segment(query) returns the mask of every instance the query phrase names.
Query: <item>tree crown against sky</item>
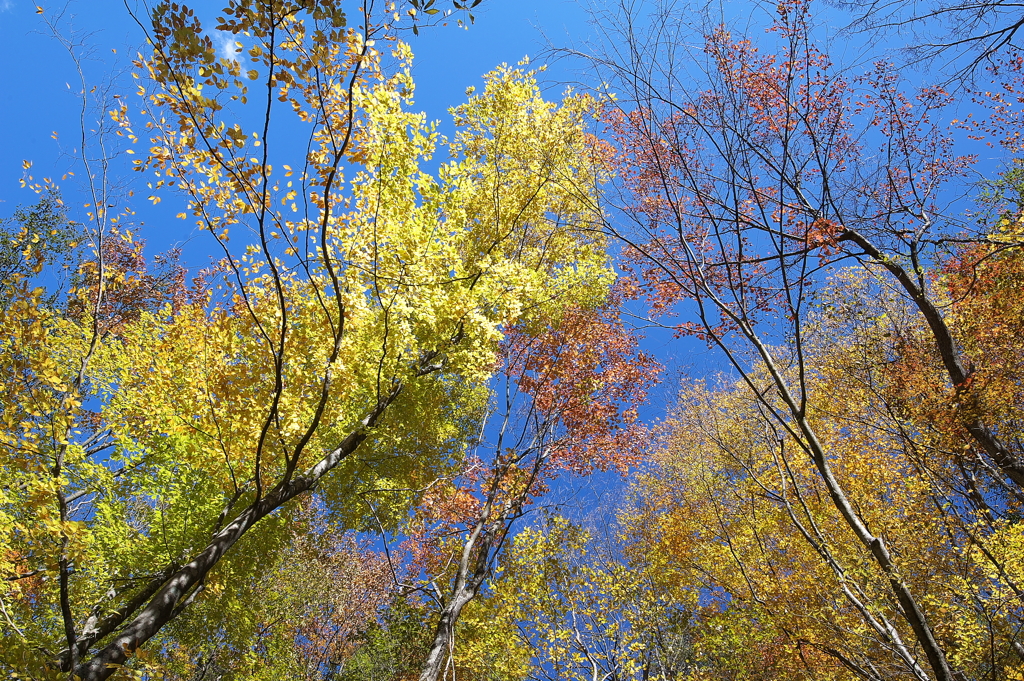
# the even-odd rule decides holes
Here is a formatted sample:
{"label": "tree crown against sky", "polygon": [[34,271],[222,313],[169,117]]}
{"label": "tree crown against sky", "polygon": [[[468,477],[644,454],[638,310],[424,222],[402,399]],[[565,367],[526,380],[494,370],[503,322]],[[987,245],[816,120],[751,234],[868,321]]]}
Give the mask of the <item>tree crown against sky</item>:
{"label": "tree crown against sky", "polygon": [[[153,213],[195,224],[218,258],[196,278],[172,254],[146,258],[136,219],[104,151],[84,155],[91,198],[81,213],[46,180],[25,179],[43,198],[5,222],[3,498],[5,667],[29,678],[442,678],[1017,678],[1022,669],[1020,563],[1020,240],[1018,99],[1021,58],[1007,51],[967,117],[941,87],[914,90],[886,63],[855,75],[835,64],[816,36],[812,4],[783,3],[765,35],[717,27],[685,34],[685,16],[655,13],[643,32],[627,12],[603,30],[622,39],[588,61],[603,89],[545,99],[527,66],[497,68],[452,111],[456,132],[445,138],[412,105],[416,85],[409,46],[395,39],[392,9],[327,2],[230,2],[215,30],[183,4],[161,3],[143,23],[152,42],[135,62],[140,95],[115,91],[89,144],[128,140]],[[652,431],[640,415],[659,368],[630,326],[638,321],[711,346],[733,369],[722,377],[686,381],[668,419]],[[548,504],[560,477],[640,468],[612,526],[584,528]],[[972,152],[991,142],[1007,156],[1004,171],[989,173]],[[218,34],[240,37],[234,58],[219,51]],[[971,201],[980,170],[991,176],[982,197]],[[444,8],[422,6],[408,9],[443,19]]]}

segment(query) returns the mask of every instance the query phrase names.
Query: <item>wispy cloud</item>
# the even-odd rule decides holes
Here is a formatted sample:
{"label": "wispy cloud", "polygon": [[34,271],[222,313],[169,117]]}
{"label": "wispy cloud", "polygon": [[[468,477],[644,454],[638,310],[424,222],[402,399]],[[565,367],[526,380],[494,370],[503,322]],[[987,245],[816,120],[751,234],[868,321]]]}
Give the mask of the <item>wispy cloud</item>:
{"label": "wispy cloud", "polygon": [[12,9],[14,5],[14,0],[0,0],[0,12],[6,12]]}
{"label": "wispy cloud", "polygon": [[[234,34],[218,31],[212,36],[216,46],[218,57],[232,61],[239,61],[240,53],[236,52],[237,48]],[[0,0],[0,2],[9,2],[12,0]]]}

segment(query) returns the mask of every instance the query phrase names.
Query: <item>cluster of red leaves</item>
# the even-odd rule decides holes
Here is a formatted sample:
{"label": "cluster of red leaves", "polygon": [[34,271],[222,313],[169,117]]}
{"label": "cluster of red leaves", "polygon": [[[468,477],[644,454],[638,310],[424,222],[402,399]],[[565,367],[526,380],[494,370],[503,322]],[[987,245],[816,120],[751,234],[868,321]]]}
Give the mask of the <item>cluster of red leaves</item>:
{"label": "cluster of red leaves", "polygon": [[[680,300],[698,299],[710,294],[737,304],[737,316],[789,314],[782,294],[784,287],[801,284],[794,264],[810,249],[825,259],[839,252],[842,226],[789,196],[781,195],[778,173],[791,171],[767,160],[799,156],[809,148],[828,146],[830,170],[840,169],[857,148],[848,122],[850,87],[846,80],[832,73],[829,59],[808,40],[806,2],[782,3],[773,31],[780,34],[787,45],[779,55],[764,55],[748,40],[735,40],[722,28],[706,36],[705,50],[712,62],[711,87],[671,106],[671,111],[661,117],[648,105],[629,111],[609,109],[603,118],[617,153],[612,161],[630,200],[629,212],[642,218],[645,237],[632,242],[624,257],[635,266],[635,285],[644,289],[654,314],[672,310]],[[734,320],[727,314],[721,320],[705,319],[696,331],[683,323],[679,333],[719,336],[734,329]],[[822,168],[810,166],[797,170],[791,180],[813,186],[821,183]],[[733,143],[735,156],[725,151]]]}
{"label": "cluster of red leaves", "polygon": [[854,115],[867,115],[873,128],[882,135],[883,143],[878,156],[883,161],[884,173],[879,173],[874,182],[865,185],[860,192],[873,204],[874,219],[869,219],[871,210],[864,216],[866,229],[873,227],[895,233],[911,233],[921,225],[920,209],[912,211],[907,208],[928,201],[922,208],[932,214],[939,214],[940,208],[936,202],[943,184],[965,175],[977,160],[977,155],[956,155],[951,127],[944,122],[941,115],[955,100],[942,87],[923,87],[911,98],[903,89],[899,72],[890,64],[878,61],[871,72],[858,80],[868,87],[852,105]]}
{"label": "cluster of red leaves", "polygon": [[411,555],[413,568],[432,575],[444,574],[461,545],[463,534],[482,518],[489,499],[491,511],[484,532],[501,533],[515,516],[546,490],[551,480],[564,471],[584,475],[596,469],[625,471],[645,456],[652,441],[638,413],[661,369],[653,357],[639,350],[637,339],[619,318],[621,294],[598,310],[576,308],[565,311],[557,322],[540,329],[521,327],[507,329],[500,357],[504,377],[520,396],[509,431],[518,429],[525,437],[512,436],[488,463],[474,457],[467,460],[457,478],[438,481],[423,494],[410,535],[402,547]]}
{"label": "cluster of red leaves", "polygon": [[504,370],[532,400],[534,410],[557,432],[552,439],[550,461],[553,466],[579,473],[615,468],[624,471],[641,459],[647,447],[647,434],[639,420],[639,408],[646,400],[647,392],[656,380],[660,367],[653,357],[638,350],[637,338],[623,325],[615,305],[611,304],[597,311],[576,309],[568,311],[557,324],[536,333],[521,329],[509,329],[504,347]]}
{"label": "cluster of red leaves", "polygon": [[[712,341],[736,330],[740,319],[747,323],[797,318],[803,289],[814,284],[814,275],[849,253],[843,236],[854,228],[867,235],[882,250],[900,250],[943,207],[935,205],[942,184],[967,173],[977,156],[955,154],[951,128],[935,121],[953,99],[940,87],[923,88],[912,96],[905,94],[897,72],[884,62],[853,83],[835,72],[827,55],[815,46],[809,25],[810,9],[804,0],[782,2],[772,29],[781,42],[777,54],[764,54],[749,40],[735,40],[722,28],[705,36],[705,52],[709,57],[708,86],[658,109],[660,90],[637,92],[635,110],[609,109],[602,114],[615,153],[611,160],[628,201],[624,214],[633,216],[640,230],[628,236],[630,246],[624,252],[636,298],[641,291],[655,316],[679,311],[679,302],[692,301],[702,321],[678,324],[677,333]],[[867,119],[867,128],[855,136],[854,121]],[[876,141],[879,149],[867,154],[861,146]],[[1018,60],[1004,66],[1019,71],[1024,61]],[[1009,111],[995,117],[1012,123]],[[1007,90],[1024,93],[1024,87]]]}
{"label": "cluster of red leaves", "polygon": [[144,312],[156,312],[169,305],[172,313],[187,305],[207,302],[209,272],[204,272],[190,283],[186,280],[186,270],[178,262],[180,254],[177,249],[153,257],[149,262],[143,253],[145,243],[111,233],[103,242],[100,250],[102,256],[88,260],[79,267],[79,280],[76,287],[77,297],[72,300],[70,311],[73,317],[81,318],[83,314],[95,314],[101,331],[116,333],[119,328],[137,319]]}
{"label": "cluster of red leaves", "polygon": [[973,101],[989,113],[986,117],[979,120],[970,115],[961,125],[973,132],[972,138],[979,140],[989,138],[996,140],[987,142],[990,147],[997,143],[1012,154],[1019,155],[1024,149],[1024,137],[1021,132],[1024,128],[1024,59],[1024,53],[1012,50],[1002,56],[996,57],[988,70],[991,77],[988,90],[979,90],[973,93]]}
{"label": "cluster of red leaves", "polygon": [[408,567],[414,573],[437,575],[444,573],[452,554],[447,548],[451,541],[460,537],[464,527],[480,516],[483,501],[477,493],[486,469],[481,461],[475,457],[471,457],[456,478],[439,480],[424,492],[416,509],[416,515],[401,549],[409,556]]}

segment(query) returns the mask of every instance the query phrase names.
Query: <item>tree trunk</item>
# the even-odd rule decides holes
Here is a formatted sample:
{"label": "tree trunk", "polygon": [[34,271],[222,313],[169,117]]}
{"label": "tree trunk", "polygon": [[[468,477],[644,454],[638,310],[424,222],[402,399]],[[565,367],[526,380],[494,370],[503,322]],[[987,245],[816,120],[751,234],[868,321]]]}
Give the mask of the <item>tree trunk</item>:
{"label": "tree trunk", "polygon": [[463,609],[475,595],[476,589],[467,585],[457,593],[450,603],[443,609],[436,629],[434,638],[418,681],[438,681],[450,658],[454,642],[454,627]]}

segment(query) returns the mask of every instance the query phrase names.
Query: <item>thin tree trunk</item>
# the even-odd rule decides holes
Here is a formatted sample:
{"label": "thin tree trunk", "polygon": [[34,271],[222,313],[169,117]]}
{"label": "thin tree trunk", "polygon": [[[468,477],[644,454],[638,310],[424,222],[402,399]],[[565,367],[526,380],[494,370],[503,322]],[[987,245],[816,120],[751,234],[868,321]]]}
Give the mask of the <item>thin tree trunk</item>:
{"label": "thin tree trunk", "polygon": [[455,596],[442,611],[429,652],[419,677],[419,681],[437,681],[448,663],[454,646],[454,628],[463,609],[475,595],[477,589],[466,584]]}

